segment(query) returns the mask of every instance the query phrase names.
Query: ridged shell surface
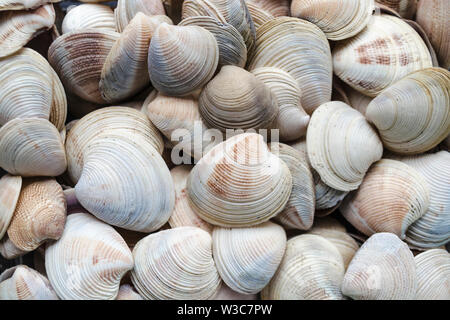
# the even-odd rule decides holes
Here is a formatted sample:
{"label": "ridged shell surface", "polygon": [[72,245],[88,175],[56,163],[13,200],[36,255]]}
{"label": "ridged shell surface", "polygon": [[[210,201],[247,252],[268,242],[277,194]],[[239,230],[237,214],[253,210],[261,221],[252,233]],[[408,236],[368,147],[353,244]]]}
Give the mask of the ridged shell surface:
{"label": "ridged shell surface", "polygon": [[446,250],[440,249],[432,249],[421,253],[414,257],[417,269],[417,280],[418,284],[415,299],[418,300],[450,300],[450,254]]}

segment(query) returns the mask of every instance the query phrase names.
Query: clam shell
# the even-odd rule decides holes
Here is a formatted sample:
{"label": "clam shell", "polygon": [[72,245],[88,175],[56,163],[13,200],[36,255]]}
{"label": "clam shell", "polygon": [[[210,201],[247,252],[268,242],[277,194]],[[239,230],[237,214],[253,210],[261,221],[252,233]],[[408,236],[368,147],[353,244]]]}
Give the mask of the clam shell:
{"label": "clam shell", "polygon": [[381,138],[386,148],[399,154],[416,154],[430,150],[444,140],[450,133],[450,72],[441,68],[429,68],[412,73],[389,87],[372,100],[367,108],[366,115],[367,119],[375,125],[380,133]]}
{"label": "clam shell", "polygon": [[130,250],[120,235],[110,226],[85,213],[76,213],[68,216],[65,229],[61,238],[47,247],[45,254],[45,267],[50,282],[60,298],[66,300],[84,300],[115,299],[118,293],[121,279],[125,273],[133,268],[133,258]]}
{"label": "clam shell", "polygon": [[353,38],[337,43],[333,50],[333,65],[335,74],[343,81],[355,89],[366,95],[374,97],[391,85],[412,72],[425,68],[432,67],[432,59],[429,51],[421,37],[414,29],[401,19],[387,14],[373,15],[365,29]]}
{"label": "clam shell", "polygon": [[42,275],[38,272],[25,265],[19,265],[4,271],[0,276],[0,300],[58,300],[58,297],[49,282],[47,278]]}
{"label": "clam shell", "polygon": [[303,19],[307,20],[315,24],[326,34],[327,38],[334,41],[346,39],[354,36],[366,27],[372,15],[374,7],[374,0],[297,0],[293,0],[291,4],[291,15]]}
{"label": "clam shell", "polygon": [[414,257],[417,269],[417,280],[418,284],[415,299],[420,300],[450,300],[450,254],[446,250],[440,249],[432,249],[419,254]]}
{"label": "clam shell", "polygon": [[253,74],[241,68],[233,66],[224,66],[216,76],[206,85],[201,94],[199,100],[199,109],[206,126],[218,129],[224,132],[228,129],[266,129],[271,127],[277,116],[278,112],[278,105],[270,88],[266,85]]}
{"label": "clam shell", "polygon": [[383,159],[373,165],[367,173],[359,189],[347,197],[340,208],[342,214],[353,226],[366,235],[370,236],[375,233],[380,232],[392,232],[402,239],[404,239],[407,228],[414,222],[424,215],[428,209],[430,196],[430,187],[423,176],[415,169],[399,161]]}
{"label": "clam shell", "polygon": [[268,87],[272,92],[275,100],[276,100],[279,107],[279,112],[276,121],[275,127],[280,130],[279,134],[282,141],[290,141],[295,140],[305,135],[310,118],[301,105],[301,92],[296,80],[286,72],[281,69],[266,67],[252,70],[252,73]]}
{"label": "clam shell", "polygon": [[6,233],[2,239],[1,238],[0,245],[0,253],[5,259],[10,260],[17,258],[26,254],[28,252],[21,250],[14,245],[7,235]]}
{"label": "clam shell", "polygon": [[383,149],[382,144],[378,137],[376,132],[359,112],[342,102],[335,101],[323,104],[312,115],[308,129],[306,142],[307,141],[308,156],[312,166],[319,174],[324,183],[333,188],[342,191],[349,191],[357,189],[361,183],[365,174],[371,165],[382,157]]}
{"label": "clam shell", "polygon": [[118,294],[116,298],[116,300],[144,300],[135,290],[133,287],[127,284],[125,284],[120,286]]}
{"label": "clam shell", "polygon": [[57,176],[63,173],[67,167],[67,161],[64,146],[59,133],[55,127],[47,120],[38,118],[30,118],[24,119],[18,118],[10,121],[5,125],[0,128],[0,166],[11,174],[27,177],[34,176]]}
{"label": "clam shell", "polygon": [[195,26],[174,26],[163,22],[156,30],[152,38],[150,45],[148,59],[148,64],[150,77],[153,87],[162,93],[174,96],[183,96],[188,95],[203,87],[213,76],[218,64],[219,52],[217,42],[212,33],[201,27]]}
{"label": "clam shell", "polygon": [[402,17],[406,19],[412,19],[414,15],[416,12],[418,0],[376,0],[376,4],[377,3],[385,5],[394,10]]}
{"label": "clam shell", "polygon": [[[51,72],[53,76],[53,94],[52,105],[50,110],[49,121],[61,132],[65,127],[65,123],[67,119],[68,105],[67,99],[64,87],[61,81],[55,71],[49,66]],[[63,143],[65,140],[63,138]]]}
{"label": "clam shell", "polygon": [[408,246],[395,235],[391,233],[377,233],[370,237],[361,247],[357,252],[351,262],[346,272],[342,285],[342,293],[356,300],[402,300],[413,299],[415,295],[417,285],[416,268],[413,255]]}
{"label": "clam shell", "polygon": [[331,56],[329,44],[323,32],[316,26],[309,22],[295,18],[287,17],[280,17],[264,23],[257,31],[256,48],[253,53],[249,58],[249,71],[261,67],[275,67],[283,70],[287,72],[297,81],[302,94],[301,104],[307,113],[310,114],[320,105],[330,100],[332,91],[332,69]]}
{"label": "clam shell", "polygon": [[213,256],[219,273],[224,282],[233,290],[245,294],[254,294],[260,291],[267,285],[279,266],[283,257],[286,246],[286,233],[282,227],[271,222],[262,223],[264,224],[249,228],[227,228],[215,227],[213,233]]}
{"label": "clam shell", "polygon": [[148,16],[161,15],[165,15],[165,12],[163,4],[161,0],[132,0],[134,1],[126,0],[118,0],[116,9],[114,10],[116,25],[116,30],[121,33],[129,23],[136,15],[138,12],[142,12],[144,14]]}
{"label": "clam shell", "polygon": [[247,4],[247,6],[252,5],[256,6],[265,11],[276,17],[283,16],[288,16],[290,15],[290,11],[289,0],[245,0]]}
{"label": "clam shell", "polygon": [[68,33],[74,31],[85,29],[103,29],[111,31],[115,31],[115,22],[114,13],[112,9],[108,6],[99,4],[88,4],[90,3],[72,7],[74,8],[70,9],[64,17],[62,24],[62,34]]}
{"label": "clam shell", "polygon": [[270,13],[262,9],[257,5],[252,2],[246,2],[250,14],[256,31],[266,22],[274,19],[275,17]]}
{"label": "clam shell", "polygon": [[0,11],[13,10],[23,10],[34,9],[48,3],[54,3],[62,1],[60,0],[0,0]]}
{"label": "clam shell", "polygon": [[11,220],[16,207],[22,185],[22,178],[19,176],[12,176],[8,174],[0,178],[0,239],[2,239],[6,232]]}
{"label": "clam shell", "polygon": [[150,235],[138,242],[133,251],[133,256],[135,260],[135,266],[131,273],[131,279],[138,292],[146,299],[177,299],[204,300],[213,298],[219,289],[221,281],[212,256],[212,238],[206,231],[193,227],[181,227],[162,231]]}
{"label": "clam shell", "polygon": [[338,250],[331,242],[320,236],[308,234],[304,234],[290,239],[287,243],[286,251],[280,266],[271,281],[261,292],[261,298],[264,300],[342,300],[343,296],[340,289],[345,270],[341,255]]}
{"label": "clam shell", "polygon": [[196,165],[192,170],[187,181],[187,187],[190,203],[194,211],[204,220],[212,224],[227,227],[244,227],[256,225],[264,222],[275,216],[283,210],[290,196],[292,188],[292,179],[289,169],[283,161],[269,151],[261,135],[253,133],[244,133],[232,137],[211,149]]}
{"label": "clam shell", "polygon": [[24,180],[23,185],[16,207],[15,211],[7,231],[9,239],[18,248],[23,251],[33,251],[45,241],[50,239],[55,240],[59,239],[63,232],[66,219],[66,200],[61,186],[53,179],[49,178],[45,179],[40,178],[38,179],[28,179]]}
{"label": "clam shell", "polygon": [[55,24],[55,12],[52,4],[48,4],[34,10],[28,11],[8,11],[0,12],[0,57],[4,57],[16,52],[26,45],[28,42],[40,32],[50,29]]}

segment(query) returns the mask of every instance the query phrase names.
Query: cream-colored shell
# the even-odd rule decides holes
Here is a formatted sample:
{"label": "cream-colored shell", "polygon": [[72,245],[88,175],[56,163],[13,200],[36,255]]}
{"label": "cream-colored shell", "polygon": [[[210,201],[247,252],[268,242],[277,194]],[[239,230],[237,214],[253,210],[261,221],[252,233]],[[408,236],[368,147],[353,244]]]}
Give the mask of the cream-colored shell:
{"label": "cream-colored shell", "polygon": [[8,227],[13,216],[19,197],[22,185],[22,178],[19,176],[12,176],[8,174],[0,178],[0,239],[2,239],[5,234]]}
{"label": "cream-colored shell", "polygon": [[19,249],[19,248],[16,247],[8,237],[6,233],[2,239],[1,238],[0,245],[0,253],[5,259],[10,260],[24,255],[28,252]]}
{"label": "cream-colored shell", "polygon": [[47,3],[56,3],[62,1],[60,0],[0,0],[0,11],[13,10],[23,10],[34,9],[39,7]]}
{"label": "cream-colored shell", "polygon": [[441,249],[431,249],[419,254],[414,257],[417,269],[417,280],[418,284],[415,299],[420,300],[450,300],[450,255],[448,251]]}
{"label": "cream-colored shell", "polygon": [[268,12],[262,9],[258,6],[252,2],[247,2],[247,6],[253,22],[255,29],[256,32],[264,23],[269,21],[275,19],[275,16],[274,16]]}
{"label": "cream-colored shell", "polygon": [[251,4],[254,5],[276,17],[281,16],[289,16],[290,10],[289,4],[289,0],[245,0],[247,4],[248,7],[250,3]]}
{"label": "cream-colored shell", "polygon": [[148,16],[161,15],[165,15],[165,12],[162,0],[150,0],[152,1],[145,0],[118,0],[116,8],[114,12],[115,15],[116,29],[118,32],[122,32],[133,18],[135,17],[138,12],[142,12],[144,14]]}
{"label": "cream-colored shell", "polygon": [[104,29],[106,30],[115,31],[115,22],[114,13],[112,9],[108,6],[99,4],[82,4],[74,7],[69,10],[64,17],[62,24],[62,32],[63,34],[78,30],[87,29]]}

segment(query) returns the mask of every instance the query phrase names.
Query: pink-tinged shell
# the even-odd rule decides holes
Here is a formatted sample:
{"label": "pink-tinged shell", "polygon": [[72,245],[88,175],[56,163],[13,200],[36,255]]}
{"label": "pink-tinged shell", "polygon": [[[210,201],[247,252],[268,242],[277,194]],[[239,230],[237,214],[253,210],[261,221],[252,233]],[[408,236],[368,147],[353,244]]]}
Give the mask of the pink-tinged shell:
{"label": "pink-tinged shell", "polygon": [[5,234],[8,227],[13,216],[20,193],[22,185],[22,178],[19,176],[12,176],[8,174],[0,178],[0,239],[2,239]]}

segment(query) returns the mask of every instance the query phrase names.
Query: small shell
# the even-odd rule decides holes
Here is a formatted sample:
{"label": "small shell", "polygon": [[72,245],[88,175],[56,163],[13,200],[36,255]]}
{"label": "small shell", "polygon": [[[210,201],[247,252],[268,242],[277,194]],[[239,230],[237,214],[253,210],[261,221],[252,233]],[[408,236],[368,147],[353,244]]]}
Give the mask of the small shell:
{"label": "small shell", "polygon": [[[376,4],[377,3],[385,5],[394,10],[402,17],[406,19],[412,19],[416,11],[418,0],[376,0]],[[424,1],[427,2],[428,0]]]}
{"label": "small shell", "polygon": [[3,272],[0,276],[0,300],[58,300],[58,297],[51,286],[47,278],[42,275],[41,274],[25,265],[18,265]]}
{"label": "small shell", "polygon": [[219,289],[221,281],[212,256],[212,238],[206,231],[192,227],[182,227],[161,231],[150,235],[138,242],[133,251],[135,266],[131,273],[131,279],[138,292],[146,299],[178,299],[203,300],[213,298]]}
{"label": "small shell", "polygon": [[257,293],[265,287],[273,276],[282,260],[286,246],[286,234],[282,227],[271,222],[267,222],[255,227],[249,228],[232,228],[234,229],[215,227],[213,233],[213,254],[216,265],[220,275],[223,280],[232,290],[245,294],[252,294]]}
{"label": "small shell", "polygon": [[343,81],[355,89],[366,95],[374,97],[391,85],[412,72],[433,66],[430,53],[423,40],[415,30],[400,18],[385,14],[373,15],[367,27],[353,38],[337,43],[333,50],[333,65],[335,74]]}
{"label": "small shell", "polygon": [[199,106],[201,115],[207,126],[218,129],[224,132],[228,129],[267,129],[271,127],[277,116],[278,112],[278,105],[270,88],[266,85],[253,74],[241,68],[233,66],[224,66],[216,76],[206,85],[201,94],[199,100]]}
{"label": "small shell", "polygon": [[150,45],[148,59],[148,65],[150,77],[153,86],[162,93],[174,96],[183,96],[188,95],[203,87],[213,76],[218,64],[219,52],[217,42],[213,34],[201,27],[195,26],[174,26],[163,22],[156,30],[152,38]]}
{"label": "small shell", "polygon": [[404,239],[407,228],[414,222],[425,214],[429,205],[430,189],[429,185],[421,174],[413,168],[399,161],[383,159],[373,165],[367,173],[359,189],[347,197],[340,208],[342,215],[356,228],[363,233],[368,236],[378,232],[392,232],[402,239]]}
{"label": "small shell", "polygon": [[67,167],[67,163],[65,149],[59,133],[57,130],[48,120],[36,118],[22,119],[18,118],[10,121],[5,125],[0,128],[0,166],[11,174],[27,177],[34,176],[57,176],[63,173]]}
{"label": "small shell", "polygon": [[74,31],[85,29],[103,29],[111,31],[115,31],[115,23],[114,12],[109,6],[97,4],[81,4],[83,5],[76,6],[70,9],[64,17],[62,24],[62,34],[68,33]]}
{"label": "small shell", "polygon": [[22,178],[19,176],[12,176],[7,174],[0,178],[0,239],[2,239],[8,227],[13,216],[20,193],[22,185]]}
{"label": "small shell", "polygon": [[450,254],[446,250],[440,249],[432,249],[419,254],[420,255],[415,256],[415,261],[417,269],[417,280],[418,284],[415,299],[418,300],[450,300]]}
{"label": "small shell", "polygon": [[165,15],[165,12],[163,4],[161,0],[132,0],[134,1],[126,0],[118,0],[117,6],[114,12],[115,16],[116,26],[116,30],[121,33],[129,23],[136,15],[138,12],[142,12],[144,14],[148,16],[161,15]]}
{"label": "small shell", "polygon": [[214,147],[198,162],[189,175],[187,186],[190,203],[194,211],[203,219],[212,224],[227,227],[244,227],[256,225],[264,222],[275,216],[283,210],[290,196],[292,188],[292,179],[289,169],[283,161],[269,151],[261,135],[253,133],[244,133],[232,137]]}
{"label": "small shell", "polygon": [[342,300],[343,296],[340,289],[345,270],[342,258],[338,250],[331,242],[320,236],[307,234],[304,234],[290,239],[287,243],[286,251],[280,266],[269,284],[265,287],[261,293],[261,298],[265,300]]}
{"label": "small shell", "polygon": [[141,295],[138,294],[133,287],[127,284],[125,284],[120,286],[118,294],[116,298],[116,300],[144,300]]}
{"label": "small shell", "polygon": [[369,238],[361,247],[357,252],[349,265],[342,284],[342,290],[343,294],[357,300],[403,300],[414,299],[417,285],[416,268],[413,255],[408,246],[395,235],[391,233],[377,233]]}
{"label": "small shell", "polygon": [[113,300],[117,296],[121,279],[125,273],[133,268],[133,258],[130,250],[120,235],[110,226],[101,222],[90,215],[82,213],[68,215],[65,229],[61,238],[47,247],[45,254],[45,267],[50,282],[60,298],[66,300],[108,299]]}
{"label": "small shell", "polygon": [[248,6],[250,4],[254,5],[267,12],[276,17],[283,16],[289,16],[290,14],[289,0],[245,0]]}
{"label": "small shell", "polygon": [[39,7],[47,3],[54,3],[62,1],[60,0],[0,0],[0,11],[13,10],[23,10],[34,9]]}
{"label": "small shell", "polygon": [[12,220],[7,231],[9,238],[16,247],[23,251],[33,251],[45,241],[50,239],[55,240],[59,239],[63,232],[66,219],[66,200],[61,186],[53,179],[28,179],[24,180],[23,185]]}
{"label": "small shell", "polygon": [[371,18],[374,7],[374,0],[293,0],[291,4],[291,15],[309,21],[319,26],[326,35],[328,39],[334,41],[346,39],[352,37],[365,28]]}
{"label": "small shell", "polygon": [[381,138],[386,148],[399,154],[416,154],[430,150],[444,140],[450,133],[450,72],[441,68],[429,68],[412,73],[389,87],[372,100],[367,108],[366,115],[367,119],[375,125],[380,133]]}
{"label": "small shell", "polygon": [[5,57],[19,50],[24,46],[37,34],[42,31],[50,29],[55,24],[55,12],[52,4],[48,4],[31,11],[10,11],[0,12],[0,57]]}
{"label": "small shell", "polygon": [[335,101],[321,105],[312,115],[308,129],[307,136],[307,143],[308,155],[311,165],[319,174],[323,182],[335,189],[342,191],[350,191],[358,188],[371,164],[381,159],[383,151],[382,144],[375,131],[359,112],[344,103]]}

